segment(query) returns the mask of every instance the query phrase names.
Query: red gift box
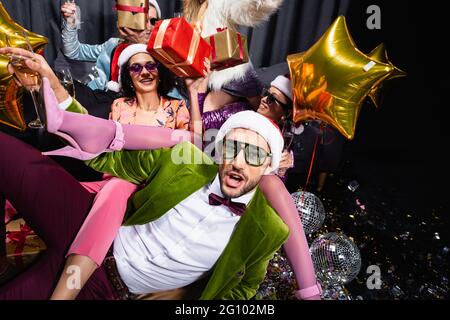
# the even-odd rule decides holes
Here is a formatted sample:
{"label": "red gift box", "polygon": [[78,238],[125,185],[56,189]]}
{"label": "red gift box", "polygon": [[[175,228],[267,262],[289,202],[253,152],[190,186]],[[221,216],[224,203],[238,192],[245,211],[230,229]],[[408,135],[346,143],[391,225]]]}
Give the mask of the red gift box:
{"label": "red gift box", "polygon": [[203,39],[184,18],[174,18],[158,21],[156,24],[150,37],[147,49],[153,56],[178,76],[183,77],[203,77],[205,68],[204,63],[205,58],[209,58],[211,52],[211,48],[208,42]]}
{"label": "red gift box", "polygon": [[5,211],[5,218],[4,222],[6,226],[11,220],[13,220],[14,216],[16,216],[17,212],[15,209],[7,199],[6,200],[4,209]]}

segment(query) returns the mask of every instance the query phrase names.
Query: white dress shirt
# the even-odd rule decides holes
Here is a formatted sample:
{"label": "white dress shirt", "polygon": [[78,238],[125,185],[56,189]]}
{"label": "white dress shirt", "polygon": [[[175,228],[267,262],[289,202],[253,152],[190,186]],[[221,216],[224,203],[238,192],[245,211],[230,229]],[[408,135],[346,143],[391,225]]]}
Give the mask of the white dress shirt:
{"label": "white dress shirt", "polygon": [[[218,175],[213,182],[205,186],[181,202],[157,220],[144,225],[124,226],[120,228],[114,242],[114,255],[120,276],[131,292],[137,294],[149,293],[179,288],[192,283],[206,275],[219,258],[226,246],[240,217],[232,213],[227,206],[215,206],[209,205],[209,194],[214,193],[222,197]],[[247,205],[253,196],[253,191],[233,200]]]}

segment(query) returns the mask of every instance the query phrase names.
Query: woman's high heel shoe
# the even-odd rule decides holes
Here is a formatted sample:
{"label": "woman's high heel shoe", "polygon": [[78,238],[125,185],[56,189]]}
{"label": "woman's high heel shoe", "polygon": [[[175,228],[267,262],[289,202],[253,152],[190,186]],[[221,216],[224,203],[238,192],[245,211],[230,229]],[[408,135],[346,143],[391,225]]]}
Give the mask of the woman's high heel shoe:
{"label": "woman's high heel shoe", "polygon": [[59,136],[68,142],[72,146],[67,146],[61,149],[42,153],[45,155],[64,156],[84,160],[89,160],[94,158],[104,152],[110,152],[122,150],[124,143],[124,137],[122,125],[119,123],[114,121],[115,125],[115,136],[108,149],[102,151],[98,153],[90,153],[82,150],[79,144],[69,134],[59,131],[60,128],[63,121],[65,111],[59,109],[56,97],[48,79],[43,77],[42,82],[42,86],[45,109],[45,126],[47,131]]}

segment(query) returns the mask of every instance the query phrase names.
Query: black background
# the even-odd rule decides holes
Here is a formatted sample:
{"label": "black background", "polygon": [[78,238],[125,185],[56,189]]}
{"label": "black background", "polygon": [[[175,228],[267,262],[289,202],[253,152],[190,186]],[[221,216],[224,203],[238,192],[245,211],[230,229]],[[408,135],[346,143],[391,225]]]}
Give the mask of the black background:
{"label": "black background", "polygon": [[[422,2],[400,1],[371,1],[360,0],[352,2],[348,13],[350,29],[359,48],[364,52],[369,52],[379,43],[384,42],[387,47],[390,60],[396,65],[408,73],[408,77],[396,80],[387,89],[383,105],[378,110],[368,104],[362,108],[355,139],[350,145],[349,154],[358,174],[376,184],[398,189],[402,205],[408,208],[446,205],[447,179],[446,161],[447,131],[448,122],[446,117],[447,95],[446,88],[449,82],[444,80],[447,68],[445,61],[447,57],[442,44],[446,34],[445,17],[446,13],[441,2],[436,1]],[[371,31],[363,27],[366,17],[363,13],[369,4],[378,4],[382,10],[382,29]]]}

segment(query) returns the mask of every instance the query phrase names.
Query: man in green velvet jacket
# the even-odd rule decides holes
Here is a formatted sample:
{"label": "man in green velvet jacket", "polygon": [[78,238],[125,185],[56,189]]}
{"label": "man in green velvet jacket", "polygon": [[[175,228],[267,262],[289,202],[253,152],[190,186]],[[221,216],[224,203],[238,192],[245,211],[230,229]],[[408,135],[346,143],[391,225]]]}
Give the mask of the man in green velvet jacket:
{"label": "man in green velvet jacket", "polygon": [[[224,125],[216,138],[216,146],[222,151],[223,163],[218,165],[191,143],[184,142],[171,149],[162,149],[150,151],[132,151],[107,153],[88,162],[89,166],[99,171],[109,173],[137,184],[145,184],[144,188],[137,192],[130,201],[124,223],[125,226],[144,225],[157,221],[170,213],[171,209],[182,203],[219,178],[221,195],[228,199],[240,199],[244,195],[253,194],[243,214],[237,219],[237,223],[230,231],[229,239],[209,274],[209,280],[201,295],[200,299],[249,299],[254,296],[265,275],[269,261],[288,237],[288,228],[277,214],[269,205],[257,186],[262,176],[276,168],[282,148],[282,138],[275,126],[262,116],[252,112],[251,117],[257,117],[258,121],[253,120],[254,124],[269,126],[269,130],[261,130],[261,126],[249,125],[255,131],[242,128],[242,121],[245,117],[230,119]],[[220,132],[225,143],[222,148],[217,141],[221,140]],[[120,232],[115,241],[115,246],[121,237]],[[124,275],[126,285],[128,276]]]}

